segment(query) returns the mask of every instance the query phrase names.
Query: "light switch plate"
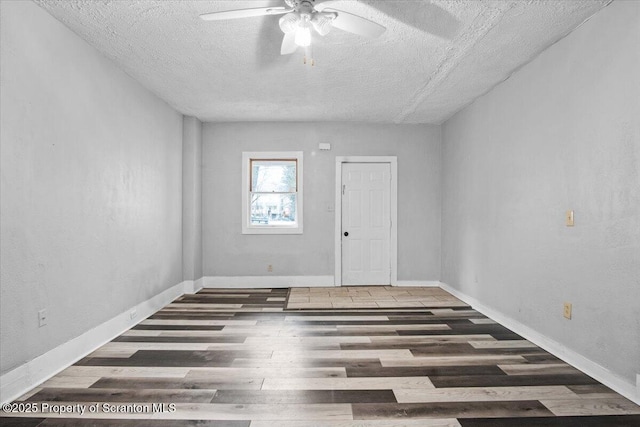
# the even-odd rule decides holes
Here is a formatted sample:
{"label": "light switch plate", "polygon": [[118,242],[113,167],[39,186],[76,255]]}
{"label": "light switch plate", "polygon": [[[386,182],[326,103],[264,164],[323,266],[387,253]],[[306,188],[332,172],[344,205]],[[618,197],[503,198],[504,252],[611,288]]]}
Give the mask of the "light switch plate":
{"label": "light switch plate", "polygon": [[41,309],[43,310],[38,311],[38,323],[39,327],[43,327],[43,326],[47,325],[47,310],[45,309]]}

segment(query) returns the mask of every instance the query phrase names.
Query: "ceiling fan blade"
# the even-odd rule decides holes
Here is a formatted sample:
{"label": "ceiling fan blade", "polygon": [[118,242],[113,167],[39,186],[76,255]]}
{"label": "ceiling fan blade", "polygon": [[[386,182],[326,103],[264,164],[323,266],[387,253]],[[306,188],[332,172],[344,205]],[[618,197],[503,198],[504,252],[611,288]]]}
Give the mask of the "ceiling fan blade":
{"label": "ceiling fan blade", "polygon": [[260,16],[285,14],[293,10],[288,8],[277,6],[279,7],[268,7],[244,9],[224,11],[207,13],[199,15],[201,19],[208,21],[225,20]]}
{"label": "ceiling fan blade", "polygon": [[325,11],[323,10],[327,8],[332,8],[332,6],[338,4],[342,3],[344,2],[334,0],[330,0],[326,1],[317,0],[315,4],[314,5],[314,9],[319,12]]}
{"label": "ceiling fan blade", "polygon": [[333,12],[337,14],[337,16],[332,22],[333,26],[342,30],[370,38],[375,38],[381,35],[387,29],[381,25],[362,17],[338,10],[334,9],[323,8],[323,12]]}
{"label": "ceiling fan blade", "polygon": [[295,42],[295,32],[288,32],[290,33],[285,33],[283,39],[281,47],[281,55],[286,55],[291,54],[297,50],[298,46]]}

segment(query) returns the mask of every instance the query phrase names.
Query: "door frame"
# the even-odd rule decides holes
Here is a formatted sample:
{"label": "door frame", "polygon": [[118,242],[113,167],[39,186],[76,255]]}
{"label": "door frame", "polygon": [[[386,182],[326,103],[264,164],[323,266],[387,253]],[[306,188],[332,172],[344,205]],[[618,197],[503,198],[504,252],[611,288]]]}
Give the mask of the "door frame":
{"label": "door frame", "polygon": [[398,191],[397,170],[397,156],[336,156],[335,204],[335,228],[334,241],[335,245],[334,256],[335,265],[334,276],[334,282],[335,286],[342,286],[342,174],[343,164],[348,163],[386,163],[390,165],[391,174],[390,189],[390,216],[391,222],[389,254],[390,264],[390,283],[393,287],[397,285],[397,195]]}

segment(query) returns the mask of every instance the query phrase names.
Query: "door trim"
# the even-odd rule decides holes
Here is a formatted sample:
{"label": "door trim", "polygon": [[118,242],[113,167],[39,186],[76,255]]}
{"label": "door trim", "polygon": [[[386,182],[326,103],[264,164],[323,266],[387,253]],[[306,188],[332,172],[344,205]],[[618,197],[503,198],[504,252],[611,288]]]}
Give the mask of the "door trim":
{"label": "door trim", "polygon": [[342,167],[344,163],[389,163],[391,172],[390,193],[390,214],[391,222],[389,254],[390,264],[390,284],[397,287],[397,196],[398,192],[397,169],[397,156],[336,156],[335,204],[335,227],[334,242],[335,246],[334,255],[334,280],[335,286],[342,286],[342,241],[341,237],[342,231]]}

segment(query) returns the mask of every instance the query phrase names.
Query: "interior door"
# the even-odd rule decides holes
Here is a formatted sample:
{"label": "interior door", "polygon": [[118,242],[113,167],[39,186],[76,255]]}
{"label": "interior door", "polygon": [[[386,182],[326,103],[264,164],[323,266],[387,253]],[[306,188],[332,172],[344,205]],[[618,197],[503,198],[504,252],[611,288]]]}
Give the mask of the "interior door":
{"label": "interior door", "polygon": [[342,262],[342,285],[390,285],[390,237],[391,232],[390,209],[390,188],[391,176],[389,163],[344,163],[342,169]]}

